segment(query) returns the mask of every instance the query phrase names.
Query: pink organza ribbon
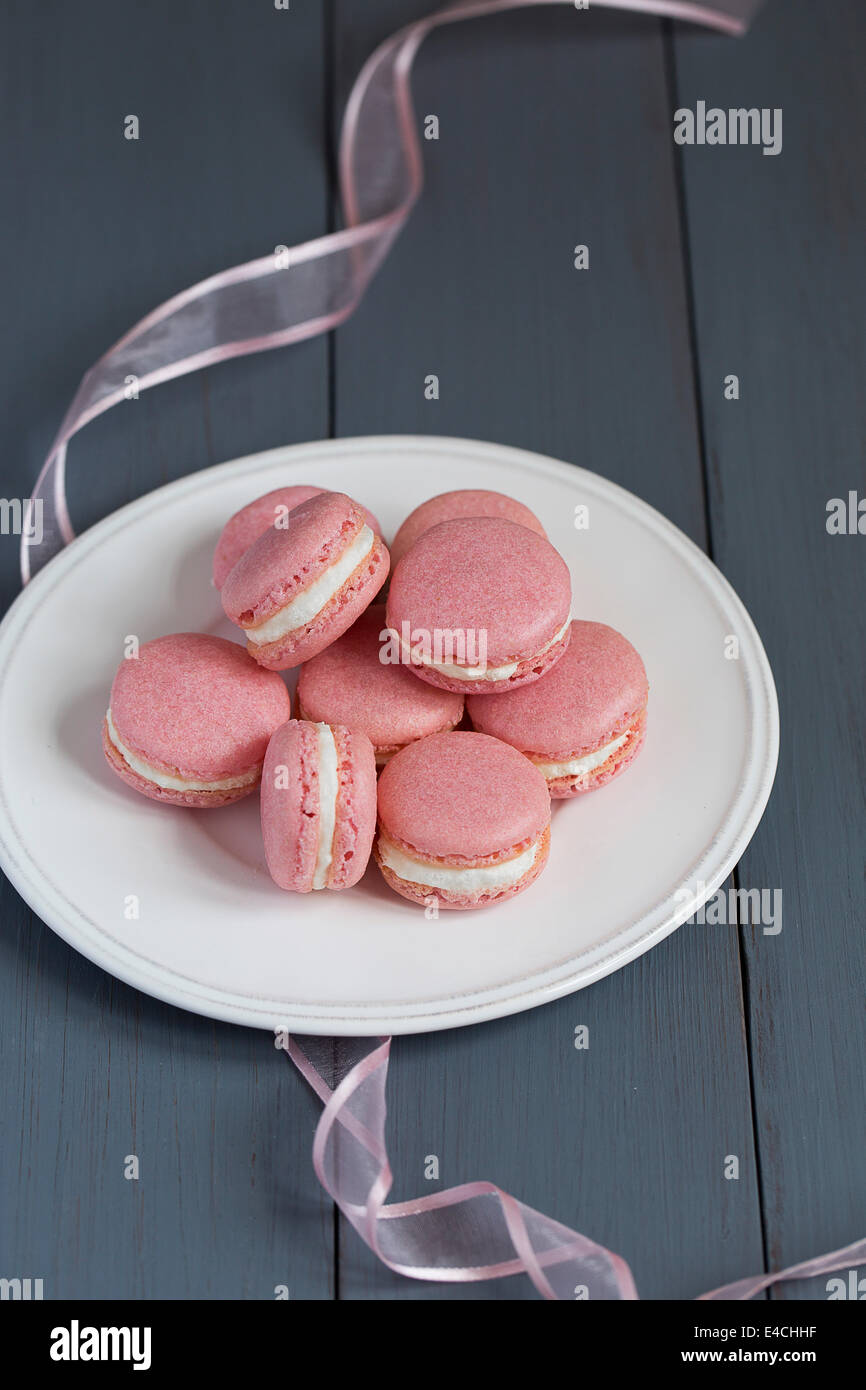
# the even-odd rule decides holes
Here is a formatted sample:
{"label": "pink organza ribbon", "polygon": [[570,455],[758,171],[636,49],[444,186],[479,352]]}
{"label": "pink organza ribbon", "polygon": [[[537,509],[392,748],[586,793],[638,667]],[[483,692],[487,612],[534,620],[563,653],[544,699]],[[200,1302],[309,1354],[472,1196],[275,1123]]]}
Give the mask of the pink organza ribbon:
{"label": "pink organza ribbon", "polygon": [[[633,1300],[639,1298],[629,1266],[620,1256],[529,1207],[488,1181],[474,1181],[409,1202],[385,1204],[393,1180],[385,1143],[386,1088],[391,1039],[299,1037],[277,1032],[275,1045],[283,1048],[324,1104],[313,1143],[313,1163],[319,1181],[376,1256],[395,1273],[422,1280],[463,1284],[527,1273],[541,1296],[549,1300]],[[752,1276],[701,1295],[702,1300],[744,1300],[775,1283],[852,1268],[866,1260],[866,1239],[773,1274]]]}
{"label": "pink organza ribbon", "polygon": [[[342,129],[339,164],[345,229],[223,271],[169,299],[137,324],[87,371],[66,414],[27,505],[21,545],[21,572],[23,584],[74,536],[66,501],[65,476],[66,450],[71,438],[98,415],[149,387],[237,356],[287,345],[335,328],[353,312],[408,216],[423,186],[422,164],[410,89],[410,73],[418,48],[431,31],[443,25],[533,5],[574,4],[574,0],[459,0],[399,31],[382,43],[363,67],[350,94]],[[741,34],[762,0],[717,0],[710,5],[678,0],[590,0],[596,6],[689,20],[731,34]],[[35,503],[41,504],[41,527],[33,525]]]}
{"label": "pink organza ribbon", "polygon": [[[534,5],[569,4],[575,0],[459,0],[389,37],[369,58],[352,88],[343,124],[339,162],[345,229],[221,272],[169,299],[133,327],[84,376],[40,473],[28,507],[21,548],[21,574],[24,583],[74,537],[66,503],[65,466],[68,441],[90,421],[137,392],[220,361],[297,342],[335,328],[353,312],[407,218],[422,188],[422,165],[410,89],[411,66],[422,41],[438,26]],[[629,1266],[619,1256],[528,1207],[489,1182],[474,1182],[411,1202],[385,1205],[392,1180],[385,1144],[385,1088],[391,1039],[285,1038],[280,1042],[324,1103],[312,1159],[320,1181],[367,1244],[388,1267],[411,1278],[463,1283],[526,1273],[546,1299],[637,1299]],[[762,0],[718,0],[710,6],[681,0],[593,0],[591,5],[687,20],[734,35],[743,33]],[[704,1299],[745,1299],[777,1281],[825,1273],[866,1261],[866,1240],[776,1274],[756,1276],[703,1295]],[[42,528],[33,527],[31,507],[42,503]]]}

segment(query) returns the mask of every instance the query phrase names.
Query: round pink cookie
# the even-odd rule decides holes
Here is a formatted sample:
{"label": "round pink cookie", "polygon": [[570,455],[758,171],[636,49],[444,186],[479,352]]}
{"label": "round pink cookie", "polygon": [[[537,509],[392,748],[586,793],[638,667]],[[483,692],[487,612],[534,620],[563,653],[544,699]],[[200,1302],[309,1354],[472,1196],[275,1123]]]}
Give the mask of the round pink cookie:
{"label": "round pink cookie", "polygon": [[226,615],[246,632],[249,654],[261,665],[273,670],[292,668],[315,656],[348,629],[375,597],[387,577],[390,556],[383,542],[367,524],[363,510],[345,494],[324,491],[290,511],[286,529],[269,527],[231,569],[220,594]]}
{"label": "round pink cookie", "polygon": [[392,758],[380,775],[378,799],[379,830],[375,850],[376,862],[389,885],[403,896],[426,907],[434,898],[440,907],[458,909],[487,906],[518,894],[536,879],[546,862],[549,846],[550,800],[545,780],[526,758],[508,745],[480,733],[460,731],[435,735],[408,745]]}
{"label": "round pink cookie", "polygon": [[[234,514],[226,524],[217,543],[213,558],[213,581],[216,588],[221,589],[231,569],[261,534],[278,523],[284,524],[287,512],[326,490],[312,485],[294,485],[273,490],[251,502]],[[367,524],[377,535],[382,535],[380,523],[370,511],[362,507]]]}
{"label": "round pink cookie", "polygon": [[351,887],[363,876],[370,856],[376,822],[376,771],[373,747],[365,735],[342,727],[291,719],[274,733],[267,751],[262,778],[261,813],[265,853],[271,877],[283,889],[300,892]]}
{"label": "round pink cookie", "polygon": [[546,534],[539,520],[527,506],[508,496],[494,491],[463,489],[444,493],[429,499],[414,510],[401,525],[390,548],[392,567],[396,567],[397,563],[423,533],[441,522],[467,517],[486,516],[510,520],[526,527],[542,537]]}
{"label": "round pink cookie", "polygon": [[472,696],[467,702],[467,711],[475,728],[504,741],[521,750],[539,766],[547,778],[552,797],[568,797],[599,787],[624,771],[642,746],[645,728],[648,685],[644,665],[636,650],[619,632],[604,624],[577,620],[571,624],[571,639],[564,657],[544,680],[502,696]]}
{"label": "round pink cookie", "polygon": [[442,688],[467,693],[500,693],[539,679],[561,658],[569,639],[570,575],[564,560],[547,540],[516,522],[492,517],[473,517],[443,522],[424,532],[394,570],[387,603],[387,621],[420,678]]}
{"label": "round pink cookie", "polygon": [[[372,604],[343,636],[301,668],[298,685],[298,713],[301,718],[342,724],[365,733],[373,744],[378,764],[383,764],[404,745],[424,736],[453,729],[462,720],[464,703],[462,695],[440,689],[418,680],[392,650],[394,644],[382,636],[386,628],[384,604]],[[383,662],[382,656],[398,657]]]}
{"label": "round pink cookie", "polygon": [[196,632],[165,636],[140,646],[138,656],[122,660],[113,682],[108,713],[103,724],[103,747],[110,766],[131,787],[154,800],[197,808],[223,806],[257,789],[270,734],[292,714],[289,692],[279,676],[256,665],[238,644]]}

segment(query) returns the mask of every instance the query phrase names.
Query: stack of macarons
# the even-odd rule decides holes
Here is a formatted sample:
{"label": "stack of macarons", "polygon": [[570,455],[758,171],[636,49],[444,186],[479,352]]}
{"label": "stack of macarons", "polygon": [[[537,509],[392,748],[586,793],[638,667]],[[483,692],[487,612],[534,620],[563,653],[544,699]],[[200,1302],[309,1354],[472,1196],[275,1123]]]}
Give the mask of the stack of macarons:
{"label": "stack of macarons", "polygon": [[[641,750],[649,685],[641,658],[627,639],[604,623],[573,619],[569,569],[529,507],[496,491],[460,490],[430,498],[402,523],[388,552],[376,517],[348,495],[305,485],[280,488],[252,501],[227,521],[213,555],[213,582],[244,645],[197,633],[167,635],[129,651],[116,674],[102,730],[106,761],[125,783],[153,800],[199,809],[226,805],[259,790],[265,857],[275,884],[293,892],[350,888],[361,879],[373,854],[386,884],[414,904],[462,909],[486,906],[511,898],[534,882],[548,860],[552,800],[592,791],[620,775]],[[299,667],[295,712],[282,673]],[[376,602],[391,572],[387,600]]]}

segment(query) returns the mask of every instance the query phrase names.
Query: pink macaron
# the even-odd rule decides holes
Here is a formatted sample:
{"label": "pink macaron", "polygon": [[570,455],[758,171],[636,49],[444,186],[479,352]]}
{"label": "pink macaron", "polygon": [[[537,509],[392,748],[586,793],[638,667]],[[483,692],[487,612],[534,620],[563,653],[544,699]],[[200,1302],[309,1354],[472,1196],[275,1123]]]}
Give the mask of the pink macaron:
{"label": "pink macaron", "polygon": [[441,688],[464,693],[502,693],[539,679],[561,658],[569,641],[570,575],[564,560],[546,539],[522,525],[502,518],[472,517],[443,522],[426,531],[405,554],[393,573],[387,604],[387,622],[393,633],[394,653],[401,652],[417,676]]}
{"label": "pink macaron", "polygon": [[[314,496],[320,495],[325,489],[310,485],[293,485],[273,490],[249,503],[233,515],[225,525],[217,543],[213,558],[213,581],[216,588],[221,589],[231,569],[259,536],[270,528],[285,526],[288,512]],[[367,525],[378,535],[382,534],[381,527],[375,516],[367,509],[362,507]]]}
{"label": "pink macaron", "polygon": [[301,668],[298,685],[298,714],[300,718],[341,724],[364,733],[373,744],[378,765],[383,765],[404,745],[423,737],[453,729],[463,717],[464,702],[461,694],[443,690],[418,680],[400,660],[382,660],[390,653],[384,604],[372,604],[343,636]]}
{"label": "pink macaron", "polygon": [[271,876],[280,888],[301,893],[327,888],[337,891],[354,885],[363,876],[370,856],[376,821],[376,771],[373,747],[365,735],[341,727],[292,719],[274,733],[267,751],[262,778],[261,817],[266,859]]}
{"label": "pink macaron", "polygon": [[225,614],[246,633],[249,654],[261,665],[274,671],[297,666],[313,657],[344,633],[375,597],[388,575],[389,557],[384,543],[368,524],[363,510],[345,494],[326,492],[310,498],[288,513],[286,528],[269,527],[244,554],[227,576],[221,594]]}
{"label": "pink macaron", "polygon": [[401,525],[390,548],[393,568],[423,533],[441,522],[467,517],[484,516],[501,518],[521,524],[544,538],[546,534],[539,520],[527,506],[513,498],[495,491],[468,489],[462,489],[444,493],[429,499],[416,508]]}
{"label": "pink macaron", "polygon": [[543,869],[549,850],[550,800],[545,779],[527,758],[508,745],[480,733],[458,731],[436,735],[410,744],[389,761],[379,779],[376,861],[389,886],[409,900],[429,907],[432,900],[445,909],[466,909],[488,906],[512,897],[530,885]]}
{"label": "pink macaron", "polygon": [[103,746],[109,765],[128,785],[149,798],[172,804],[198,808],[221,807],[250,794],[259,784],[269,737],[292,714],[289,692],[279,676],[256,665],[241,646],[220,638],[196,633],[181,633],[158,638],[141,646],[137,655],[121,661],[112,686],[109,708],[103,724]]}
{"label": "pink macaron", "polygon": [[502,696],[471,696],[466,705],[474,727],[525,752],[546,777],[552,797],[568,797],[602,786],[626,770],[641,748],[645,732],[648,683],[643,662],[634,647],[615,629],[596,622],[576,621],[571,624],[571,640],[562,659],[544,680]]}

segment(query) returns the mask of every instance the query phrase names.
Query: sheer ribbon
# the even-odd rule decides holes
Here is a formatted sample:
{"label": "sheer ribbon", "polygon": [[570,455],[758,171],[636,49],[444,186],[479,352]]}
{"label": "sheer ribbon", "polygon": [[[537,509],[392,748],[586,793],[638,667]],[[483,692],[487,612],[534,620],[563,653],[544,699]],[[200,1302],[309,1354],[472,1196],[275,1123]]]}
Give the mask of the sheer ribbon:
{"label": "sheer ribbon", "polygon": [[[301,1037],[278,1032],[274,1045],[283,1048],[324,1104],[313,1143],[313,1164],[319,1181],[376,1256],[395,1273],[421,1280],[464,1284],[525,1273],[545,1300],[633,1300],[639,1298],[631,1272],[623,1258],[517,1200],[491,1182],[473,1181],[411,1201],[385,1205],[393,1181],[385,1142],[386,1090],[391,1039]],[[776,1273],[751,1276],[700,1295],[702,1300],[744,1300],[775,1283],[852,1268],[866,1260],[866,1239]]]}
{"label": "sheer ribbon", "polygon": [[[152,386],[233,357],[291,344],[335,328],[353,312],[408,216],[423,186],[422,162],[410,89],[411,70],[418,48],[429,33],[442,25],[535,5],[568,4],[576,10],[575,0],[459,0],[409,25],[385,40],[366,62],[351,91],[342,128],[338,167],[345,223],[344,229],[223,271],[187,289],[160,305],[131,329],[85,373],[24,509],[21,549],[21,571],[23,584],[74,536],[66,501],[65,472],[67,444],[78,431],[104,411]],[[690,20],[730,34],[742,33],[761,0],[717,0],[712,4],[689,3],[685,0],[593,0],[591,5]]]}

